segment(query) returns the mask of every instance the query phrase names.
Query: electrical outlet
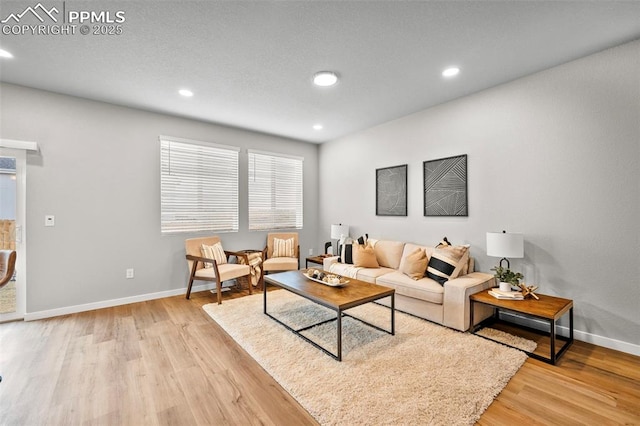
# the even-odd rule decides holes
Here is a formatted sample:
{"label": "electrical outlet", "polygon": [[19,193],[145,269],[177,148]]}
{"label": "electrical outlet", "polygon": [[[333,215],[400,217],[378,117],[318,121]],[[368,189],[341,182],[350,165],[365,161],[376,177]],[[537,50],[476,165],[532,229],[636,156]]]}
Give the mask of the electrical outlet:
{"label": "electrical outlet", "polygon": [[51,227],[55,226],[55,216],[51,215],[46,215],[45,218],[45,225],[43,225],[47,227]]}
{"label": "electrical outlet", "polygon": [[309,255],[313,255],[313,248],[310,248],[309,251]]}
{"label": "electrical outlet", "polygon": [[129,279],[133,279],[134,277],[134,270],[133,268],[130,268],[126,269],[126,278]]}

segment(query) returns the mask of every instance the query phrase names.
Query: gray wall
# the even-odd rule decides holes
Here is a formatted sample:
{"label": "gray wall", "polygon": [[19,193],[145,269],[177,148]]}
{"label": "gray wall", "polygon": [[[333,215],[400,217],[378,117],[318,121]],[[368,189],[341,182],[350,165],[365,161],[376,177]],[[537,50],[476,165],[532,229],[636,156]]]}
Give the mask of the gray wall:
{"label": "gray wall", "polygon": [[[636,345],[640,343],[640,260],[639,224],[640,202],[640,41],[636,41],[351,135],[322,145],[320,149],[320,239],[328,238],[330,223],[350,224],[352,237],[368,231],[371,237],[402,240],[435,245],[445,234],[454,243],[470,243],[480,271],[489,271],[499,259],[486,257],[485,232],[504,230],[524,233],[526,258],[512,261],[512,268],[524,273],[526,282],[540,286],[540,292],[573,299],[575,303],[575,329],[583,332]],[[468,153],[469,217],[423,217],[422,161]],[[375,217],[375,169],[408,163],[408,217]],[[464,69],[459,79],[474,78],[474,70]],[[441,82],[454,85],[455,80]]]}
{"label": "gray wall", "polygon": [[[232,250],[265,247],[266,232],[248,232],[247,215],[247,148],[304,156],[304,228],[300,233],[301,251],[304,256],[311,247],[318,251],[321,245],[316,243],[318,216],[318,149],[316,145],[180,118],[71,97],[3,83],[0,87],[0,137],[39,142],[40,154],[27,157],[27,313],[36,312],[161,292],[185,287],[188,275],[184,252],[184,238],[202,235],[160,236],[159,134],[240,146],[240,232],[220,234],[224,247]],[[44,227],[44,216],[55,215],[55,227]],[[125,268],[135,268],[135,279],[125,280]]]}

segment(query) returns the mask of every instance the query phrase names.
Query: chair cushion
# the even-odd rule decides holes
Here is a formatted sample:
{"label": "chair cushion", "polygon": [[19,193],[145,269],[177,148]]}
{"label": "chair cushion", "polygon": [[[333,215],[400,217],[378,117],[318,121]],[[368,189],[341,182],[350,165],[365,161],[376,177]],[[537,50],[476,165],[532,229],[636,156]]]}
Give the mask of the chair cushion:
{"label": "chair cushion", "polygon": [[[227,264],[218,265],[218,269],[220,273],[220,280],[224,281],[244,276],[250,275],[250,267],[247,265],[243,265],[232,263],[225,263]],[[205,268],[197,270],[195,274],[195,278],[211,279],[215,279],[215,268]]]}
{"label": "chair cushion", "polygon": [[[227,258],[221,243],[219,242],[212,245],[201,244],[201,253],[203,257],[216,260],[218,265],[225,264],[227,263]],[[204,267],[207,268],[212,268],[214,263],[205,262]]]}
{"label": "chair cushion", "polygon": [[424,277],[418,280],[414,280],[398,270],[393,272],[379,277],[375,283],[394,288],[397,294],[406,296],[440,305],[443,304],[444,292],[444,287],[432,279]]}
{"label": "chair cushion", "polygon": [[270,271],[279,271],[298,270],[298,259],[290,257],[274,257],[268,259],[263,262],[263,270],[267,272]]}
{"label": "chair cushion", "polygon": [[293,238],[287,239],[274,238],[274,244],[273,253],[272,257],[295,257],[295,243]]}

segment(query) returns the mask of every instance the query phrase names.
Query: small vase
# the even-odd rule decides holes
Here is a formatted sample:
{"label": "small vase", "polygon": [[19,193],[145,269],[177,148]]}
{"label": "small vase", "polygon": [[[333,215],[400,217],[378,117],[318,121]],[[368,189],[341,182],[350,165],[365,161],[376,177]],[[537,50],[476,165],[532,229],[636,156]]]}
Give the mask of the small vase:
{"label": "small vase", "polygon": [[506,292],[511,291],[511,284],[507,282],[500,282],[499,285],[499,289],[500,291],[504,291]]}

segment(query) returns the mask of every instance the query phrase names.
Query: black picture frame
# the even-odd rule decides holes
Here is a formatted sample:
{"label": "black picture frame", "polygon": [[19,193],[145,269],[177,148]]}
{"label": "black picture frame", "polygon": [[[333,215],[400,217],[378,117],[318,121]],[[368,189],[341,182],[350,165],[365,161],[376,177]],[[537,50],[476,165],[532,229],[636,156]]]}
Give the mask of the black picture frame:
{"label": "black picture frame", "polygon": [[468,216],[467,170],[467,154],[426,161],[423,162],[424,216]]}
{"label": "black picture frame", "polygon": [[407,176],[408,164],[376,169],[376,216],[407,216]]}

